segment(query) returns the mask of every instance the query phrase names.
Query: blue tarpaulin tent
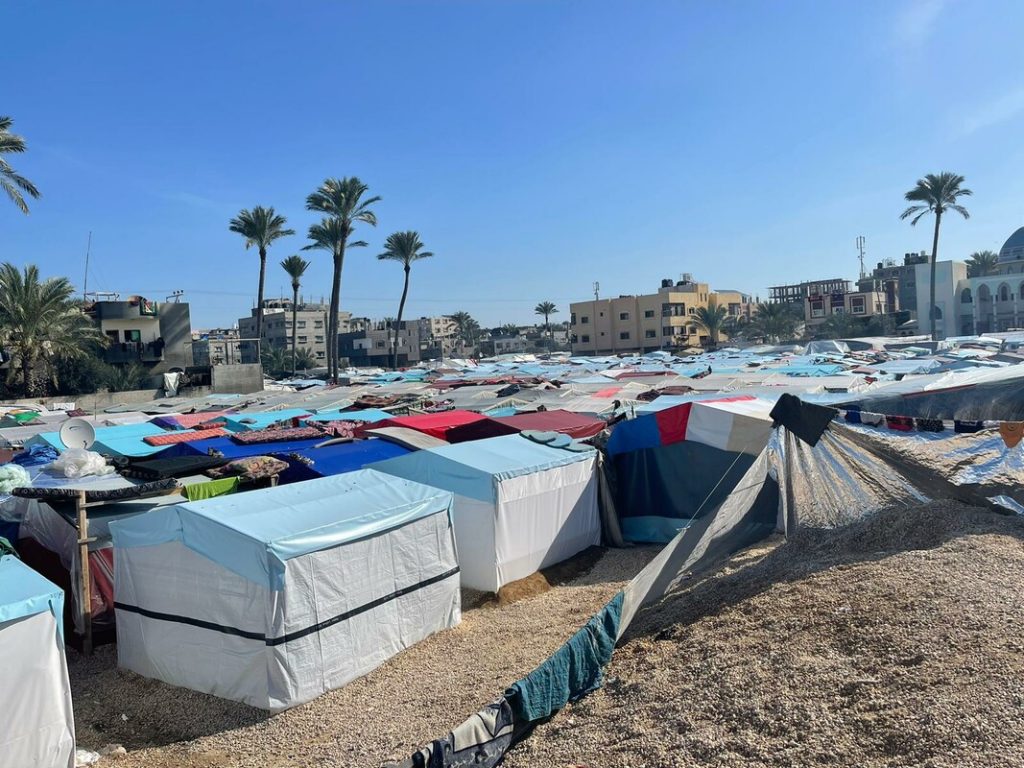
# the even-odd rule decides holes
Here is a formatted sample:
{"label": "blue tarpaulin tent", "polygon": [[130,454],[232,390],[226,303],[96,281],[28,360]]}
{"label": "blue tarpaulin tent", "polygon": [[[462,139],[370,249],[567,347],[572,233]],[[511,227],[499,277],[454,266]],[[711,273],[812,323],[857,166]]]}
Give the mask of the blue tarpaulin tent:
{"label": "blue tarpaulin tent", "polygon": [[347,411],[335,410],[321,411],[306,418],[305,421],[314,422],[339,421],[351,421],[374,422],[380,421],[391,417],[394,415],[382,410],[381,409],[368,409]]}
{"label": "blue tarpaulin tent", "polygon": [[243,431],[263,429],[279,422],[307,416],[311,413],[307,409],[291,408],[282,410],[263,412],[245,412],[225,415],[223,418],[226,423],[226,428],[231,431]]}
{"label": "blue tarpaulin tent", "polygon": [[[147,456],[164,450],[165,446],[152,446],[145,442],[143,438],[150,435],[167,434],[165,430],[154,424],[147,423],[129,424],[97,428],[95,432],[96,438],[91,450],[107,455],[133,457]],[[63,452],[67,447],[61,442],[58,432],[46,432],[35,436],[25,443],[29,446],[36,444],[47,444]]]}

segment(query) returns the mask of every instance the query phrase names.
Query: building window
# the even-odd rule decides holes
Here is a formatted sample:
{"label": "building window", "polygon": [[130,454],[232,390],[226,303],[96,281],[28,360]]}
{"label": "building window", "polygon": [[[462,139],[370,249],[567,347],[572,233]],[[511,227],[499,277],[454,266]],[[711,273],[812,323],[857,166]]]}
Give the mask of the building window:
{"label": "building window", "polygon": [[599,313],[599,317],[604,317],[604,312],[602,311],[600,312]]}
{"label": "building window", "polygon": [[377,341],[375,345],[377,349],[378,348],[381,349],[385,348],[385,342],[383,341]]}
{"label": "building window", "polygon": [[664,337],[669,337],[673,336],[673,328],[670,326],[663,326],[662,333]]}
{"label": "building window", "polygon": [[646,319],[653,318],[655,315],[654,310],[645,310],[644,313],[644,318],[648,318]]}
{"label": "building window", "polygon": [[970,288],[964,288],[961,294],[961,303],[972,303],[972,294]]}
{"label": "building window", "polygon": [[583,315],[580,319],[581,324],[589,324],[590,320],[589,321],[589,316]]}
{"label": "building window", "polygon": [[657,335],[655,330],[653,329],[649,329],[645,331],[645,338],[656,338]]}
{"label": "building window", "polygon": [[119,343],[120,339],[120,335],[118,330],[109,330],[105,331],[105,335],[110,339],[112,343]]}
{"label": "building window", "polygon": [[629,320],[629,313],[627,312],[620,312],[619,315],[619,320],[622,321]]}
{"label": "building window", "polygon": [[314,328],[317,329],[322,329],[323,327],[323,321],[319,320],[315,320],[317,321],[314,321]]}
{"label": "building window", "polygon": [[853,314],[865,314],[865,299],[862,297],[855,297],[851,299],[851,310]]}
{"label": "building window", "polygon": [[316,351],[315,356],[317,358],[324,358],[326,354],[322,351]]}
{"label": "building window", "polygon": [[324,341],[324,336],[322,335],[317,335],[314,337],[316,343],[323,343]]}
{"label": "building window", "polygon": [[307,341],[307,336],[303,335],[299,336],[297,336],[297,343],[306,343]]}
{"label": "building window", "polygon": [[299,329],[304,329],[306,326],[306,321],[304,320],[298,320],[296,323],[296,327]]}
{"label": "building window", "polygon": [[630,333],[627,331],[623,332],[619,332],[619,339],[622,340],[629,340],[630,338]]}
{"label": "building window", "polygon": [[570,324],[575,326],[576,322],[576,314],[577,313],[573,312],[571,313],[571,317]]}
{"label": "building window", "polygon": [[1000,286],[999,291],[998,297],[999,301],[1005,302],[1010,300],[1010,295],[1008,287],[1005,283]]}
{"label": "building window", "polygon": [[580,337],[581,343],[589,343],[590,341],[590,336],[585,334]]}

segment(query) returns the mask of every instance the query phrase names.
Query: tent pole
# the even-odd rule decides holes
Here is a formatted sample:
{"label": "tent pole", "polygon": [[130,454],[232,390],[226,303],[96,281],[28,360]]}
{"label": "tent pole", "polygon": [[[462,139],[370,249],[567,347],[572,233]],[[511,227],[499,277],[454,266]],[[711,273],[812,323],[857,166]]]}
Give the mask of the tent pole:
{"label": "tent pole", "polygon": [[88,542],[89,544],[86,492],[83,489],[78,494],[76,505],[79,538],[78,542],[80,563],[80,589],[81,599],[78,608],[84,630],[83,649],[84,655],[89,656],[92,652],[91,598]]}

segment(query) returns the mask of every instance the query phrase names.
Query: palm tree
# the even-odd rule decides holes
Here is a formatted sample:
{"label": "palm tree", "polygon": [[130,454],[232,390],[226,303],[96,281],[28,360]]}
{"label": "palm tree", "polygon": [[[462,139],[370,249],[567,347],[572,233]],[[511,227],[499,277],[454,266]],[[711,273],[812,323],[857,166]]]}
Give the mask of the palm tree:
{"label": "palm tree", "polygon": [[298,350],[297,363],[299,370],[306,370],[317,367],[319,364],[311,349],[307,348]]}
{"label": "palm tree", "polygon": [[864,325],[859,319],[845,313],[831,314],[822,324],[817,327],[818,337],[824,339],[837,339],[855,336],[863,329]]}
{"label": "palm tree", "polygon": [[965,218],[969,218],[969,213],[966,208],[958,203],[959,198],[972,195],[972,191],[961,186],[965,180],[963,176],[949,172],[942,172],[938,174],[929,174],[918,181],[913,189],[905,193],[905,200],[915,204],[908,207],[900,216],[901,220],[912,217],[910,225],[915,225],[925,214],[934,213],[935,219],[930,275],[929,315],[932,340],[938,340],[939,334],[935,324],[936,310],[936,265],[940,227],[943,214],[948,210],[955,211]]}
{"label": "palm tree", "polygon": [[451,318],[455,323],[458,337],[464,345],[474,345],[478,335],[480,327],[477,321],[467,312],[460,311],[453,314]]}
{"label": "palm tree", "polygon": [[278,378],[288,373],[289,367],[289,360],[286,349],[282,347],[269,346],[265,348],[261,348],[261,362],[264,372],[273,378]]}
{"label": "palm tree", "polygon": [[520,329],[518,325],[513,323],[507,323],[495,329],[497,335],[508,337],[518,337],[520,333]]}
{"label": "palm tree", "polygon": [[776,342],[792,339],[796,334],[796,329],[801,320],[785,304],[760,302],[757,306],[751,324],[752,336],[756,332],[769,341]]}
{"label": "palm tree", "polygon": [[328,335],[328,360],[329,376],[336,381],[338,375],[338,357],[337,342],[341,279],[345,253],[348,247],[364,247],[368,244],[363,241],[348,242],[355,225],[359,221],[376,227],[377,222],[376,215],[369,207],[382,199],[378,196],[363,199],[369,188],[354,176],[340,179],[326,179],[320,187],[307,197],[306,209],[326,214],[320,223],[309,226],[309,239],[314,241],[303,250],[316,249],[330,250],[333,258],[333,273]]}
{"label": "palm tree", "polygon": [[401,324],[408,292],[411,268],[412,263],[421,259],[432,257],[434,253],[423,250],[424,245],[420,240],[418,233],[414,231],[407,231],[390,234],[385,243],[385,251],[378,255],[378,260],[390,260],[399,262],[403,266],[404,274],[404,284],[398,311],[397,319],[392,336],[391,351],[391,368],[397,368],[397,357],[398,334]]}
{"label": "palm tree", "polygon": [[984,250],[971,254],[967,261],[967,273],[968,277],[981,277],[995,274],[998,263],[998,255],[994,252],[990,250]]}
{"label": "palm tree", "polygon": [[291,280],[291,285],[293,292],[292,319],[292,337],[291,341],[292,355],[292,373],[295,374],[296,368],[297,315],[298,296],[302,278],[311,263],[296,255],[290,255],[279,264],[289,276]]}
{"label": "palm tree", "polygon": [[23,213],[28,214],[29,209],[22,193],[26,194],[35,199],[40,198],[40,192],[30,181],[19,174],[11,167],[3,157],[4,154],[19,154],[26,151],[26,144],[22,136],[9,132],[14,120],[8,116],[0,116],[0,185],[12,201]]}
{"label": "palm tree", "polygon": [[8,262],[0,265],[0,342],[14,354],[8,378],[13,379],[20,371],[23,391],[27,397],[33,394],[33,371],[37,363],[44,362],[52,368],[55,361],[82,359],[106,344],[106,338],[83,311],[72,301],[73,287],[66,278],[50,278],[41,281],[36,265],[26,265],[23,271]]}
{"label": "palm tree", "polygon": [[712,300],[707,306],[696,308],[693,318],[693,322],[708,332],[711,348],[717,347],[720,333],[728,317],[728,312],[727,308],[719,305]]}
{"label": "palm tree", "polygon": [[285,228],[286,218],[276,213],[273,207],[265,208],[256,205],[251,211],[243,209],[229,224],[229,230],[242,235],[245,239],[245,249],[256,246],[259,252],[260,264],[257,304],[256,338],[262,340],[264,290],[267,249],[273,242],[281,238],[295,234],[294,230]]}
{"label": "palm tree", "polygon": [[557,313],[558,309],[554,303],[549,301],[544,301],[535,306],[535,314],[544,316],[546,331],[550,337],[551,335],[549,319],[550,315]]}

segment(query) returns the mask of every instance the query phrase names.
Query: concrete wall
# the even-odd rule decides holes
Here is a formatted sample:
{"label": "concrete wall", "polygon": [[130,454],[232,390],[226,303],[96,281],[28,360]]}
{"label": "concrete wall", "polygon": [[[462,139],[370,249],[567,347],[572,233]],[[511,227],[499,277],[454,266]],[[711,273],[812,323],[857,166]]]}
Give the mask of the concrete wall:
{"label": "concrete wall", "polygon": [[211,366],[211,388],[213,393],[220,394],[245,394],[263,391],[263,375],[262,366],[258,364],[235,364]]}
{"label": "concrete wall", "polygon": [[[24,405],[39,404],[49,406],[55,403],[63,403],[74,402],[76,407],[90,412],[99,411],[112,406],[150,403],[163,397],[163,389],[146,389],[120,392],[104,392],[82,395],[63,395],[51,397],[18,399],[4,402]],[[183,397],[201,397],[212,393],[212,388],[203,386],[185,388],[178,394]]]}

